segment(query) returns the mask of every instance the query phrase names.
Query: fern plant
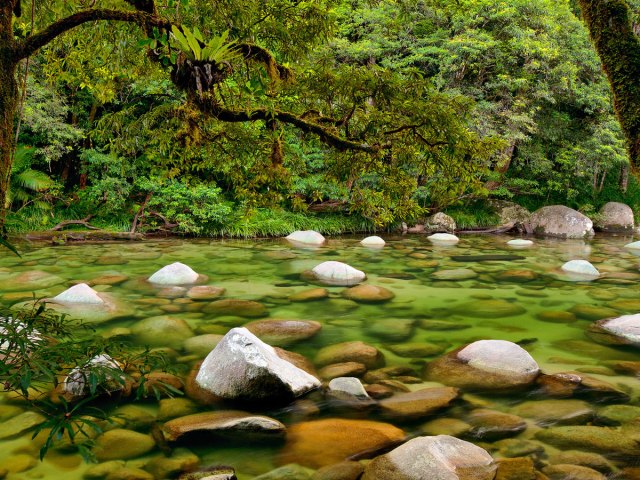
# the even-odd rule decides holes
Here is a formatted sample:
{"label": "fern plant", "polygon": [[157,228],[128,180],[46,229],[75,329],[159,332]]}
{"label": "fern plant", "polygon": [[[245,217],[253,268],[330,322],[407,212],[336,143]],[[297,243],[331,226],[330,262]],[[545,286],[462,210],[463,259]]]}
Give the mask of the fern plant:
{"label": "fern plant", "polygon": [[47,211],[51,209],[51,205],[42,199],[38,194],[47,190],[54,185],[54,181],[45,173],[31,168],[33,160],[34,150],[32,147],[21,145],[16,150],[12,171],[10,187],[7,197],[7,207],[13,206],[17,203],[21,203],[21,207],[30,204],[38,210]]}
{"label": "fern plant", "polygon": [[172,28],[172,34],[182,52],[191,60],[215,63],[221,63],[230,62],[240,57],[240,55],[237,49],[237,43],[233,41],[226,43],[229,34],[228,30],[222,33],[220,36],[212,38],[207,44],[202,34],[196,26],[193,31],[185,27],[178,28],[174,25]]}

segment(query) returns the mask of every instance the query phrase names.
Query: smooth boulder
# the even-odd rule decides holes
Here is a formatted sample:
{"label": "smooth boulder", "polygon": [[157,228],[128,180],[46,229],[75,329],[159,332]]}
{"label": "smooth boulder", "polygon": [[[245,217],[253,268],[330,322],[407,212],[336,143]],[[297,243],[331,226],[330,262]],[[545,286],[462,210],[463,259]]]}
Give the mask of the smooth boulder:
{"label": "smooth boulder", "polygon": [[382,247],[384,246],[386,242],[381,237],[377,236],[369,236],[360,241],[361,246],[372,247]]}
{"label": "smooth boulder", "polygon": [[455,244],[459,242],[459,238],[453,234],[443,233],[436,233],[427,237],[432,243],[437,244]]}
{"label": "smooth boulder", "polygon": [[84,283],[80,283],[71,287],[53,298],[54,302],[65,304],[80,304],[101,305],[105,303],[105,302],[93,288]]}
{"label": "smooth boulder", "polygon": [[267,320],[259,320],[248,323],[243,326],[266,343],[273,346],[284,346],[310,338],[317,334],[321,330],[322,326],[319,322],[307,320],[283,319],[284,320],[272,319]]}
{"label": "smooth boulder", "polygon": [[311,271],[315,279],[327,285],[340,286],[350,286],[355,285],[363,281],[366,277],[365,273],[350,266],[344,263],[336,261],[328,261],[320,264],[315,267]]}
{"label": "smooth boulder", "polygon": [[[117,373],[121,371],[121,367],[112,357],[106,354],[102,354],[94,357],[83,366],[74,368],[65,379],[62,385],[62,389],[65,394],[69,394],[73,396],[81,396],[89,393],[89,378],[92,372],[95,374],[96,370],[105,370],[111,372],[105,375],[97,374],[103,381],[100,383],[98,391],[103,391],[110,392],[123,389],[124,380],[124,373]],[[118,380],[114,379],[112,375],[119,376]]]}
{"label": "smooth boulder", "polygon": [[279,357],[273,347],[269,346],[245,328],[235,328],[230,330],[205,359],[198,372],[195,381],[202,389],[224,399],[251,402],[263,401],[272,402],[289,401],[309,391],[320,387],[320,383],[316,378],[285,360]]}
{"label": "smooth boulder", "polygon": [[530,240],[524,239],[514,239],[507,242],[507,246],[518,248],[522,248],[529,247],[534,245],[534,242]]}
{"label": "smooth boulder", "polygon": [[531,227],[536,235],[564,238],[583,238],[593,234],[593,223],[589,218],[577,211],[568,207],[560,205],[549,206],[543,207],[533,213],[530,220]]}
{"label": "smooth boulder", "polygon": [[494,480],[497,467],[491,455],[483,449],[471,443],[446,435],[417,437],[384,455],[378,457],[367,465],[362,480]]}
{"label": "smooth boulder", "polygon": [[285,237],[289,242],[300,244],[318,246],[323,245],[326,241],[324,236],[318,232],[311,230],[307,230],[305,231],[296,231]]}
{"label": "smooth boulder", "polygon": [[633,210],[627,204],[616,202],[608,202],[600,209],[596,226],[597,229],[605,232],[618,233],[623,233],[632,232],[635,226]]}
{"label": "smooth boulder", "polygon": [[427,364],[425,371],[425,378],[468,390],[502,392],[507,393],[531,386],[540,373],[539,366],[526,350],[514,343],[502,340],[480,340],[453,351]]}
{"label": "smooth boulder", "polygon": [[188,266],[179,262],[174,263],[166,266],[157,271],[147,279],[150,282],[159,285],[172,285],[193,284],[198,280],[199,276],[195,271]]}
{"label": "smooth boulder", "polygon": [[631,345],[640,347],[640,314],[635,314],[601,320],[591,325],[588,330],[589,336],[600,343],[615,345]]}
{"label": "smooth boulder", "polygon": [[573,278],[578,279],[591,279],[596,278],[600,276],[600,272],[589,262],[585,260],[571,260],[562,265],[561,270],[569,275]]}
{"label": "smooth boulder", "polygon": [[455,220],[450,216],[442,212],[438,212],[433,215],[427,219],[426,223],[427,228],[432,231],[437,231],[452,232],[456,230],[457,226]]}

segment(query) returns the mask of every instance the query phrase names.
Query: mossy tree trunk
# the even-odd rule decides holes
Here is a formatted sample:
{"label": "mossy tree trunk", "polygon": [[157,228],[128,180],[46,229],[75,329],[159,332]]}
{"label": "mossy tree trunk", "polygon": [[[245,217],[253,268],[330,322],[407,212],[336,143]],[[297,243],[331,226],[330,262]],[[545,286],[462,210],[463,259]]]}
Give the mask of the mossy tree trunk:
{"label": "mossy tree trunk", "polygon": [[632,171],[636,174],[640,174],[640,39],[634,31],[630,16],[630,9],[625,0],[579,0],[582,14],[612,89],[615,111],[627,141]]}
{"label": "mossy tree trunk", "polygon": [[17,62],[15,52],[15,46],[12,25],[14,2],[10,0],[4,2],[0,9],[0,222],[4,222],[6,207],[6,199],[9,186],[14,148],[14,136],[13,132],[14,122],[18,101],[18,91],[16,79]]}

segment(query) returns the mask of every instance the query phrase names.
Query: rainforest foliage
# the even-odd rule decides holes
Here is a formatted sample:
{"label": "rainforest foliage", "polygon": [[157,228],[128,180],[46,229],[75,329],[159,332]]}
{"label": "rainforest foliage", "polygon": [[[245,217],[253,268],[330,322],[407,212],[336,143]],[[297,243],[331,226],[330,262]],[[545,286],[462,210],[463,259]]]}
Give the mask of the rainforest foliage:
{"label": "rainforest foliage", "polygon": [[[630,171],[629,141],[615,116],[610,86],[582,17],[581,6],[598,2],[559,0],[423,0],[268,0],[261,2],[186,0],[131,1],[123,0],[21,1],[21,15],[12,19],[13,38],[28,45],[57,20],[99,9],[144,15],[137,22],[86,21],[43,44],[17,66],[18,109],[13,122],[17,140],[12,158],[6,226],[15,231],[48,229],[65,220],[87,220],[93,225],[125,231],[169,231],[197,235],[249,236],[286,233],[295,228],[313,228],[332,233],[367,230],[418,220],[435,209],[462,208],[487,198],[511,200],[530,208],[559,202],[589,212],[610,200],[623,201],[640,210],[640,186]],[[626,6],[632,31],[639,34],[639,1],[618,1]]]}

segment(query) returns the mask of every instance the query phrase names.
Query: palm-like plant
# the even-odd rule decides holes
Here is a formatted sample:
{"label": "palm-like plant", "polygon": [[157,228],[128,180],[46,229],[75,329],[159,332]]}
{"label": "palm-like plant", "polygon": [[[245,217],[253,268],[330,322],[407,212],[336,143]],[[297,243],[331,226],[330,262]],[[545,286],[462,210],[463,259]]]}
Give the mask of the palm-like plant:
{"label": "palm-like plant", "polygon": [[9,191],[7,195],[6,207],[14,207],[19,203],[21,208],[29,205],[39,210],[51,210],[51,205],[45,201],[38,194],[47,190],[54,184],[53,180],[45,173],[31,168],[33,159],[34,151],[33,147],[22,145],[16,149]]}

